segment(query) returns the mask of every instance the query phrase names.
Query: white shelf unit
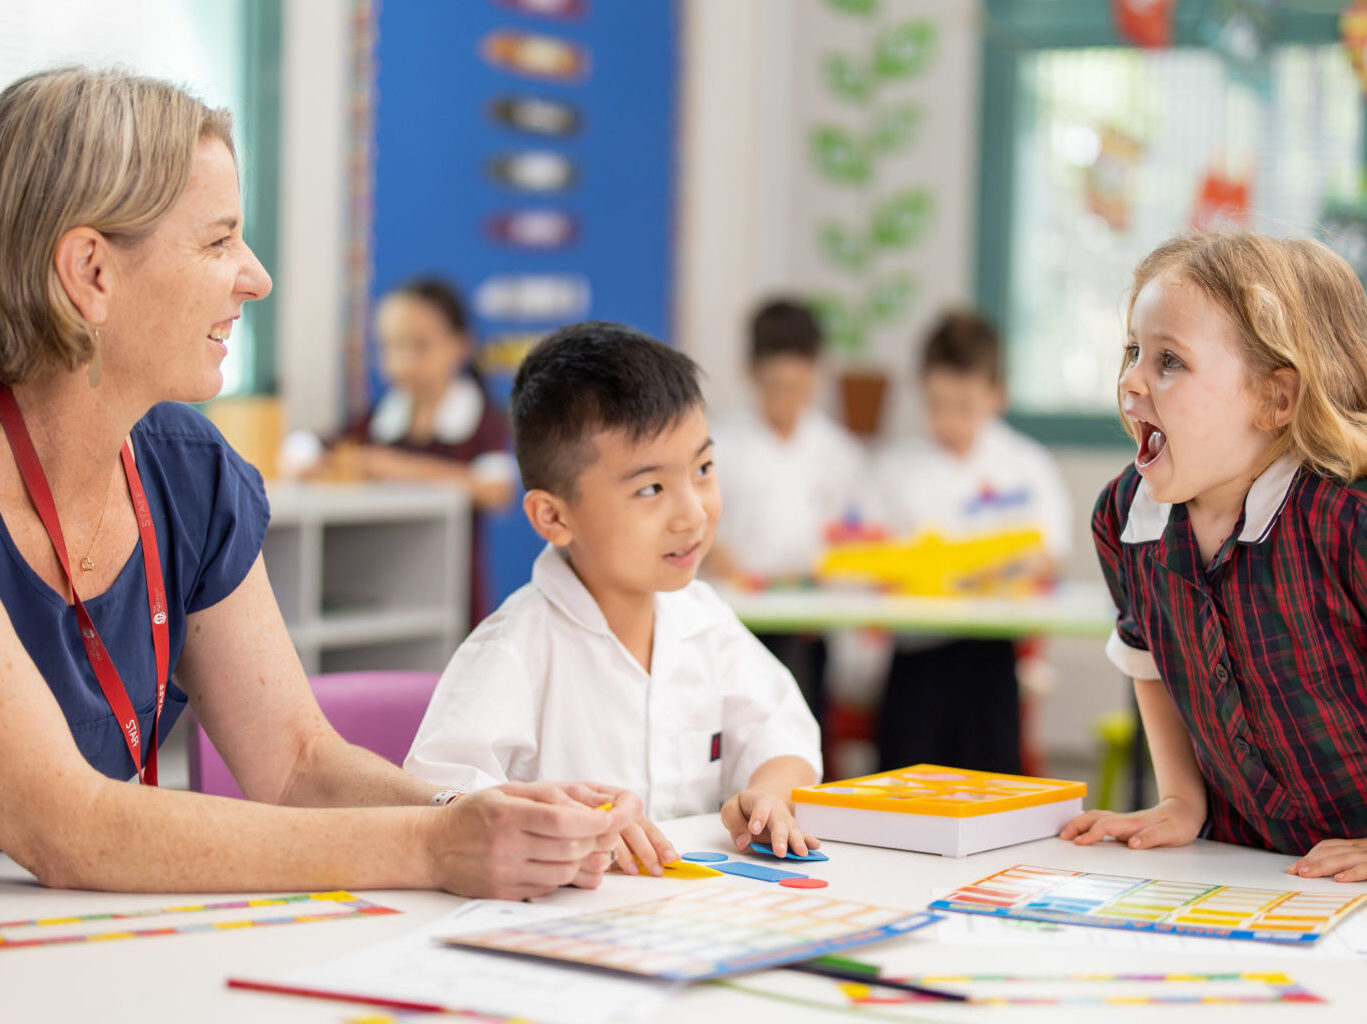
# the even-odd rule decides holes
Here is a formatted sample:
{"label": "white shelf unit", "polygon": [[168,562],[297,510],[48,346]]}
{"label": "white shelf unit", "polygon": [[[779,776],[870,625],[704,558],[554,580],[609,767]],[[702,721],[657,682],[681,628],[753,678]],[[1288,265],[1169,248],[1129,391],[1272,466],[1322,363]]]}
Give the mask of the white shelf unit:
{"label": "white shelf unit", "polygon": [[272,514],[263,549],[266,566],[291,637],[308,673],[372,669],[441,670],[469,629],[470,505],[464,493],[450,486],[411,484],[344,484],[288,482],[268,485]]}

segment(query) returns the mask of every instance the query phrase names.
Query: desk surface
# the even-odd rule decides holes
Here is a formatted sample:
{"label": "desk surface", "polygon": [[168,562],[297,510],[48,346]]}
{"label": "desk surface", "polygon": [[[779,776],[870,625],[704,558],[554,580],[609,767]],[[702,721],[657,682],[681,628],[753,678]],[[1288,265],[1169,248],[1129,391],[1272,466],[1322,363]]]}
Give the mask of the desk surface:
{"label": "desk surface", "polygon": [[836,588],[782,589],[752,592],[721,585],[715,589],[748,627],[757,632],[801,632],[853,626],[876,626],[905,631],[969,637],[1011,638],[1038,634],[1107,637],[1115,624],[1116,610],[1103,584],[1092,582],[1068,582],[1048,594],[1021,599],[920,597],[887,594],[869,590]]}
{"label": "desk surface", "polygon": [[[458,897],[422,892],[378,892],[365,895],[403,914],[323,923],[27,949],[0,952],[0,1017],[6,1021],[85,1022],[155,1024],[159,1022],[339,1022],[360,1011],[350,1004],[227,989],[226,976],[269,977],[406,933],[460,905]],[[1316,951],[1155,935],[1131,948],[1098,941],[1095,929],[1069,929],[1069,944],[970,946],[935,939],[941,925],[854,954],[889,968],[921,973],[1046,972],[1200,972],[1282,969],[1330,1004],[1295,1006],[1296,1020],[1320,1022],[1362,1021],[1367,978],[1367,939],[1358,944],[1359,956],[1332,958]],[[810,870],[831,882],[828,894],[917,909],[952,888],[1018,862],[1130,875],[1342,892],[1345,887],[1327,880],[1292,880],[1283,873],[1288,857],[1201,841],[1184,848],[1136,852],[1112,843],[1086,849],[1051,839],[956,859],[829,843],[830,861]],[[9,920],[201,902],[195,898],[43,890],[20,868],[0,856],[0,905]],[[663,1022],[776,1020],[801,1024],[831,1019],[830,1011],[789,1005],[709,984],[686,989],[654,1019]],[[920,1004],[907,1020],[1028,1022],[1093,1021],[1098,1006],[991,1007]],[[1294,1003],[1244,1006],[1142,1006],[1111,1009],[1126,1021],[1208,1022],[1289,1020]],[[648,899],[708,883],[613,876],[597,891],[563,890],[549,899],[586,910]],[[705,816],[668,823],[664,829],[681,850],[730,848],[717,819]],[[762,887],[765,883],[729,878],[725,884]]]}

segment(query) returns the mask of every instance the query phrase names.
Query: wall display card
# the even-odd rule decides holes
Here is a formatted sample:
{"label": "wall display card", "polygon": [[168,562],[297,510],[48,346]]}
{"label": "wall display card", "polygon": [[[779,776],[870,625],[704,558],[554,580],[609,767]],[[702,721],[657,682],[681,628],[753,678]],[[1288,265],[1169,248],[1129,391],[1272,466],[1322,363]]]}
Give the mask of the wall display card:
{"label": "wall display card", "polygon": [[960,888],[929,904],[934,909],[1028,920],[1163,933],[1288,944],[1313,943],[1367,901],[1367,893],[1296,891],[1108,875],[1018,864]]}
{"label": "wall display card", "polygon": [[1062,826],[1080,811],[1086,785],[1080,782],[992,773],[927,764],[920,764],[879,774],[794,789],[792,794],[799,826],[821,839],[956,856],[1057,835]]}
{"label": "wall display card", "polygon": [[731,888],[714,884],[664,899],[551,921],[445,938],[452,944],[566,961],[673,980],[694,981],[804,960],[892,938],[939,920],[937,915],[783,890]]}

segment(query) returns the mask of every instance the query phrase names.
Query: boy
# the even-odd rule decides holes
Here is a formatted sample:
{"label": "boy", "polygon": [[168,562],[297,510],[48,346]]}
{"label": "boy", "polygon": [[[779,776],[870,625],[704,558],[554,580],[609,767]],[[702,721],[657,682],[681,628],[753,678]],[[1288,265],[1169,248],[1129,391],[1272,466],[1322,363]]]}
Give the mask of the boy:
{"label": "boy", "polygon": [[[875,477],[883,518],[894,535],[903,536],[928,527],[955,537],[1032,526],[1043,533],[1045,551],[1016,565],[1003,574],[1052,579],[1068,553],[1071,523],[1070,499],[1054,462],[1042,446],[1011,429],[998,418],[1006,404],[999,339],[992,325],[973,312],[946,313],[928,336],[919,368],[930,438],[895,447],[882,457]],[[922,762],[1017,774],[1022,770],[1019,696],[1014,645],[1008,640],[954,640],[901,636],[892,662],[877,726],[881,771]]]}
{"label": "boy", "polygon": [[[768,581],[809,578],[823,549],[825,527],[840,520],[855,507],[864,453],[854,437],[814,406],[819,379],[822,338],[819,324],[807,307],[789,300],[774,300],[758,309],[751,321],[749,371],[758,407],[735,417],[717,430],[723,458],[719,473],[727,499],[727,512],[706,567],[715,576]],[[820,635],[766,634],[759,638],[794,674],[818,721],[823,720],[825,644]]]}
{"label": "boy", "polygon": [[421,777],[457,788],[476,788],[507,780],[576,777],[615,778],[644,797],[647,815],[621,832],[615,859],[630,874],[638,861],[654,875],[678,855],[652,821],[722,808],[722,818],[739,850],[766,833],[775,851],[804,853],[817,844],[797,828],[788,798],[791,788],[816,782],[821,768],[816,726],[790,674],[752,637],[709,587],[693,578],[714,537],[721,503],[695,364],[688,357],[628,327],[590,321],[563,328],[540,343],[519,368],[510,402],[515,452],[527,491],[523,510],[548,547],[536,558],[530,583],[517,591],[461,645],[442,677],[404,766]]}

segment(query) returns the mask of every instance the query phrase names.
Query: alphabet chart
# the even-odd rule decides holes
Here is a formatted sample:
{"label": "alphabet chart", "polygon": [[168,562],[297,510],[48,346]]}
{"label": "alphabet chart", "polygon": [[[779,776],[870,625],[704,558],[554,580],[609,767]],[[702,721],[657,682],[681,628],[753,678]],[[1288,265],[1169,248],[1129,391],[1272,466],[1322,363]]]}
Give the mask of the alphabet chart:
{"label": "alphabet chart", "polygon": [[936,915],[794,892],[732,888],[712,885],[659,900],[543,922],[443,938],[447,943],[567,961],[681,981],[693,981],[803,960],[891,938],[941,919]]}
{"label": "alphabet chart", "polygon": [[186,934],[400,913],[342,891],[253,898],[241,898],[220,902],[5,922],[0,922],[0,951],[38,946]]}
{"label": "alphabet chart", "polygon": [[932,909],[1056,923],[1287,944],[1314,943],[1367,900],[1367,894],[1281,890],[1117,876],[1017,864],[957,890],[929,904]]}

